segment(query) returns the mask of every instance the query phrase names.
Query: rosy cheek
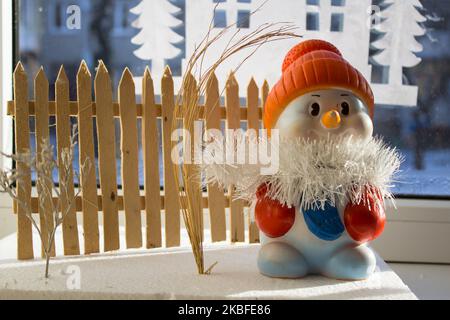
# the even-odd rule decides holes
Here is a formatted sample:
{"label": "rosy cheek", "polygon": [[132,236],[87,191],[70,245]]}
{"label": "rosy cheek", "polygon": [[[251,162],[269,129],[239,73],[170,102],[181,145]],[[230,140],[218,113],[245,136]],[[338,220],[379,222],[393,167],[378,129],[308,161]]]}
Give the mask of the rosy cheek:
{"label": "rosy cheek", "polygon": [[314,131],[316,124],[312,121],[302,119],[298,119],[298,120],[282,127],[278,128],[279,130],[280,137],[285,138],[306,138],[304,139],[312,138],[316,138]]}
{"label": "rosy cheek", "polygon": [[350,118],[346,125],[347,127],[347,131],[346,129],[345,134],[351,134],[358,137],[365,139],[366,139],[370,138],[373,134],[373,126],[372,121],[368,115],[364,114],[360,114],[358,115],[353,116],[355,117]]}

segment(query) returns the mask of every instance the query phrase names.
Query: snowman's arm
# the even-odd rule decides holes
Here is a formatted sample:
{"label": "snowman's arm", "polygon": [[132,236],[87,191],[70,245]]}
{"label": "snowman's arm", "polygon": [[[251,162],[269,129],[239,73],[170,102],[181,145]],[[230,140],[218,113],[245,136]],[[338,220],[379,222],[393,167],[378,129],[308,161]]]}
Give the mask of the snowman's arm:
{"label": "snowman's arm", "polygon": [[376,189],[372,187],[366,188],[366,189],[363,199],[359,204],[349,203],[346,208],[344,214],[344,220],[346,229],[351,238],[358,242],[365,243],[372,241],[379,237],[383,231],[385,226],[386,216],[384,206],[384,202],[380,192]]}
{"label": "snowman's arm", "polygon": [[293,226],[295,219],[295,207],[290,208],[281,204],[279,201],[273,200],[267,197],[267,187],[264,183],[257,191],[257,202],[255,208],[255,216],[256,222],[260,230],[267,236],[273,238],[277,238],[286,234]]}

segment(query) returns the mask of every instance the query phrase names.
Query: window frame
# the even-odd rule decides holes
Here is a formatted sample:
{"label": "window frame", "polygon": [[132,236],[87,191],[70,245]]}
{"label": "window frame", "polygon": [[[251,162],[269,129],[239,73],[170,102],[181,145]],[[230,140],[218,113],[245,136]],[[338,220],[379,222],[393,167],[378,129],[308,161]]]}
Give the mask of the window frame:
{"label": "window frame", "polygon": [[[380,255],[388,261],[404,262],[450,263],[450,251],[445,243],[450,243],[450,198],[437,197],[433,198],[427,197],[399,195],[396,202],[397,210],[393,210],[392,206],[388,205],[387,214],[388,221],[386,229],[386,236],[378,239],[373,245]],[[0,12],[2,19],[0,25],[0,56],[1,60],[0,71],[0,100],[1,104],[0,123],[0,150],[9,153],[13,153],[13,120],[6,115],[6,102],[13,98],[12,85],[12,79],[13,69],[16,62],[16,51],[15,35],[17,31],[16,14],[15,0],[1,1]],[[11,203],[6,195],[0,195],[0,204],[6,204]],[[0,164],[4,167],[11,167],[11,163],[0,157]]]}
{"label": "window frame", "polygon": [[[13,128],[13,122],[11,118],[7,116],[7,101],[11,100],[13,96],[13,86],[12,79],[15,55],[15,44],[14,35],[16,24],[14,14],[16,8],[14,8],[14,1],[2,1],[0,5],[1,22],[0,25],[0,94],[1,111],[0,116],[0,130],[1,134],[0,141],[0,148],[4,153],[11,154],[13,151],[13,141],[14,137]],[[5,168],[12,168],[12,161],[3,157],[0,157],[0,167]]]}

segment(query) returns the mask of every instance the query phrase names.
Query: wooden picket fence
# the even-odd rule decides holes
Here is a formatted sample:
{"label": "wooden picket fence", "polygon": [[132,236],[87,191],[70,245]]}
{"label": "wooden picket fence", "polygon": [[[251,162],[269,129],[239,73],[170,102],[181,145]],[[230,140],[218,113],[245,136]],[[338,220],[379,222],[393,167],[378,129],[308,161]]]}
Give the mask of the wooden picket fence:
{"label": "wooden picket fence", "polygon": [[[145,72],[142,83],[142,103],[136,104],[135,85],[131,72],[125,68],[118,89],[118,102],[114,102],[111,80],[106,67],[100,62],[94,82],[95,101],[92,100],[92,78],[85,62],[81,62],[77,76],[77,89],[78,101],[69,101],[69,80],[62,65],[55,83],[55,101],[49,101],[49,83],[42,68],[34,79],[35,100],[28,99],[28,77],[20,62],[14,73],[14,101],[8,102],[8,114],[15,118],[15,140],[16,152],[20,153],[30,148],[30,131],[29,120],[34,118],[36,130],[35,134],[36,144],[49,137],[49,117],[56,116],[57,154],[69,146],[71,133],[71,117],[77,118],[78,127],[79,159],[82,164],[86,158],[95,159],[94,135],[97,134],[98,146],[98,169],[100,180],[100,189],[98,189],[95,170],[91,170],[83,183],[82,195],[76,199],[76,206],[64,221],[62,226],[64,255],[92,254],[100,252],[99,220],[98,213],[103,212],[104,252],[120,250],[119,231],[119,212],[125,212],[126,248],[142,248],[143,242],[141,212],[146,214],[146,249],[162,247],[162,232],[161,213],[165,214],[165,247],[175,247],[180,245],[181,218],[177,192],[181,189],[176,185],[171,160],[171,133],[176,100],[173,79],[168,67],[161,80],[162,104],[156,104],[153,81],[148,68]],[[220,94],[218,79],[213,75],[209,80],[204,105],[199,105],[201,117],[205,122],[205,128],[221,129],[221,120],[226,120],[227,128],[240,128],[241,121],[248,121],[248,128],[259,129],[263,105],[270,88],[266,81],[260,90],[253,79],[248,86],[247,106],[240,107],[239,85],[232,75],[227,81],[225,95],[225,106],[220,106]],[[227,241],[226,210],[229,209],[231,242],[245,242],[245,221],[244,208],[247,204],[240,201],[230,201],[231,193],[210,185],[203,194],[202,204],[209,217],[212,242]],[[15,204],[14,208],[18,221],[17,239],[19,260],[34,259],[32,226],[19,205]],[[18,188],[20,198],[30,204],[33,212],[42,218],[46,213],[39,210],[38,197],[32,196],[31,172],[27,172],[27,178],[22,180],[22,187]],[[118,193],[116,159],[115,117],[120,119],[121,127],[122,195]],[[142,117],[142,137],[144,180],[144,192],[140,193],[138,165],[138,136],[137,119]],[[158,119],[161,119],[164,187],[160,187]],[[259,231],[248,215],[249,243],[259,242]],[[84,251],[80,251],[77,212],[82,212]],[[93,127],[93,117],[97,122],[97,133]]]}

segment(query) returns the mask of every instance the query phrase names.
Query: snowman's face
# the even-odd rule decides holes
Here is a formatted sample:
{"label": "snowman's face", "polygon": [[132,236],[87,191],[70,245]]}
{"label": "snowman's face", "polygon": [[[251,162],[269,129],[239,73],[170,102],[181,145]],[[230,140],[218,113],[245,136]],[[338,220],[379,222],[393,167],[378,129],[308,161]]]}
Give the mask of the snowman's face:
{"label": "snowman's face", "polygon": [[299,97],[291,102],[283,112],[277,122],[275,129],[278,129],[281,138],[289,138],[302,137],[306,139],[320,139],[330,137],[339,137],[352,135],[363,139],[367,139],[371,137],[373,133],[373,124],[369,114],[367,106],[357,97],[349,91],[340,89],[326,89],[312,92]]}

